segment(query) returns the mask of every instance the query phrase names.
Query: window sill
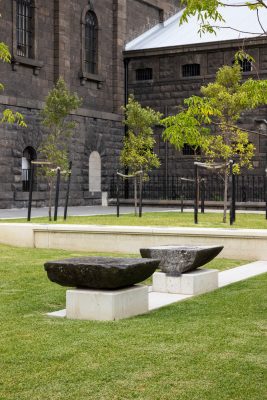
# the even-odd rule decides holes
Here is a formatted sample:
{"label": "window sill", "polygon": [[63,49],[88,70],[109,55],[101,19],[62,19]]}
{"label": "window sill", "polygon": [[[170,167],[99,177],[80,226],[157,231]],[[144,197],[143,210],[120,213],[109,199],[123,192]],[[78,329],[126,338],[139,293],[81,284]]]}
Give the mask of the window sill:
{"label": "window sill", "polygon": [[24,65],[33,68],[33,71],[34,75],[39,75],[40,68],[41,69],[44,65],[45,64],[41,61],[35,59],[19,56],[14,56],[12,59],[12,67],[13,71],[16,71],[19,64],[20,65]]}
{"label": "window sill", "polygon": [[99,75],[97,74],[93,74],[82,71],[80,74],[81,85],[85,85],[85,82],[88,81],[92,81],[97,83],[98,90],[99,89],[101,89],[104,81],[103,82],[103,78]]}

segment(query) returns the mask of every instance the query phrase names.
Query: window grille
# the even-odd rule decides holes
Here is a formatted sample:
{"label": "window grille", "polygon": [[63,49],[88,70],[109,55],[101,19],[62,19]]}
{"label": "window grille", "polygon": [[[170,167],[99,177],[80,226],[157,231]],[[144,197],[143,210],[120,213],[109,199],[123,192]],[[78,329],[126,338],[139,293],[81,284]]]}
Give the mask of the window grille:
{"label": "window grille", "polygon": [[187,64],[182,66],[182,76],[185,77],[199,76],[200,74],[200,64]]}
{"label": "window grille", "polygon": [[94,74],[98,73],[97,72],[97,35],[98,25],[97,18],[94,12],[90,11],[88,11],[85,18],[85,68],[86,72]]}
{"label": "window grille", "polygon": [[144,68],[142,69],[137,69],[136,72],[136,79],[137,81],[152,80],[153,76],[153,72],[152,68]]}
{"label": "window grille", "polygon": [[30,186],[31,174],[32,174],[31,161],[35,160],[37,157],[35,149],[29,146],[24,149],[22,159],[22,191],[26,192],[29,191]]}
{"label": "window grille", "polygon": [[17,50],[17,55],[19,56],[31,58],[33,57],[33,45],[32,47],[33,39],[33,9],[31,0],[17,0],[16,17],[16,28]]}
{"label": "window grille", "polygon": [[191,146],[187,144],[184,144],[182,151],[183,155],[200,155],[201,153],[200,148],[198,147],[195,149]]}
{"label": "window grille", "polygon": [[239,63],[242,71],[244,72],[248,72],[252,71],[252,65],[251,61],[250,61],[247,59],[242,59],[244,60],[239,60]]}

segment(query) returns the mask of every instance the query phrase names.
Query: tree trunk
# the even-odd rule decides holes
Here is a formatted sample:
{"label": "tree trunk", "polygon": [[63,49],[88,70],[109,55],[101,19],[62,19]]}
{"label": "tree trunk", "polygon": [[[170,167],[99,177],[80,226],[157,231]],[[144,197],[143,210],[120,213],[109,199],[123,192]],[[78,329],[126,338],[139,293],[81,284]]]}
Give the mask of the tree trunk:
{"label": "tree trunk", "polygon": [[134,208],[135,216],[137,216],[137,176],[135,176],[134,179]]}
{"label": "tree trunk", "polygon": [[228,191],[228,178],[227,169],[226,167],[224,174],[224,196],[223,213],[223,223],[226,223],[227,213],[227,209]]}

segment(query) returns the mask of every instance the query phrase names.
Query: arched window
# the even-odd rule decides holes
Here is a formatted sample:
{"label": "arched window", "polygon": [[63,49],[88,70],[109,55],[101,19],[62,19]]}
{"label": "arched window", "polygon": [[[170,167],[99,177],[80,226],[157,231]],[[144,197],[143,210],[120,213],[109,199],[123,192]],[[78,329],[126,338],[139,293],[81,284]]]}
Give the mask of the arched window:
{"label": "arched window", "polygon": [[98,30],[98,23],[97,18],[94,12],[90,10],[86,13],[85,18],[85,71],[92,74],[97,74],[97,64]]}
{"label": "arched window", "polygon": [[16,35],[17,55],[22,57],[33,58],[33,38],[34,31],[33,8],[33,0],[16,0]]}
{"label": "arched window", "polygon": [[29,146],[24,149],[22,159],[22,190],[25,191],[29,191],[30,180],[31,176],[31,161],[36,160],[37,157],[35,149]]}

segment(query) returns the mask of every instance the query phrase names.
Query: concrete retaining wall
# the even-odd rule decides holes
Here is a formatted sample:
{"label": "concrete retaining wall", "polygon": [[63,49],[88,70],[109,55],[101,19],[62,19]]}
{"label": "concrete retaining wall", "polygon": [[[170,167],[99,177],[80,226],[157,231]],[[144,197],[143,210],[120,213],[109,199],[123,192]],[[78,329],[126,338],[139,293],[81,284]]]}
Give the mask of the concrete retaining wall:
{"label": "concrete retaining wall", "polygon": [[245,230],[202,228],[173,228],[151,227],[133,227],[65,225],[20,224],[6,223],[0,224],[0,243],[10,244],[15,246],[28,247],[61,249],[83,251],[138,253],[141,247],[168,244],[201,244],[224,245],[224,249],[219,257],[236,259],[259,260],[267,260],[267,230]]}

